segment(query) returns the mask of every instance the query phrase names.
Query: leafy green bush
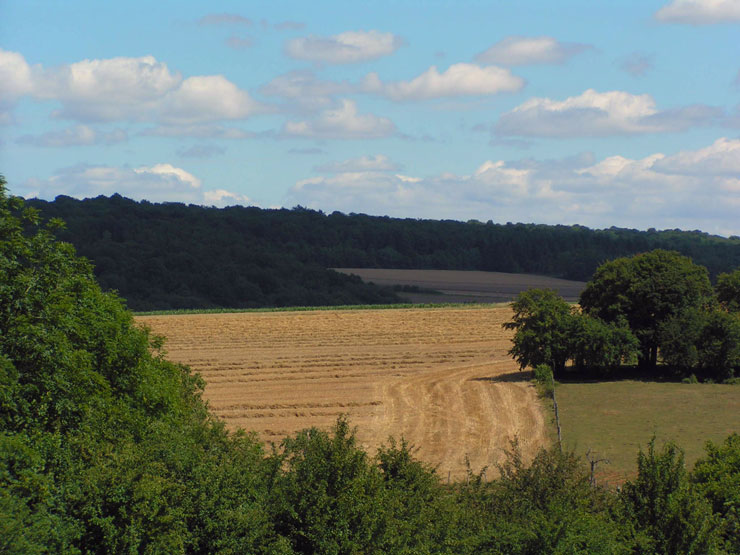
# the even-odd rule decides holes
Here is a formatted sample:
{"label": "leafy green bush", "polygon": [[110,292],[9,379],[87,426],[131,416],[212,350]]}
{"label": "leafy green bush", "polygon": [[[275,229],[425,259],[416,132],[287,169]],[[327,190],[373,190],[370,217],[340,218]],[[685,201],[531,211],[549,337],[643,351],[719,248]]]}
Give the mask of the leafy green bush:
{"label": "leafy green bush", "polygon": [[691,483],[684,465],[683,453],[675,444],[667,443],[662,450],[656,451],[654,438],[649,444],[647,452],[640,452],[638,458],[638,474],[636,480],[625,483],[620,496],[623,505],[624,517],[632,528],[637,553],[665,554],[690,553],[715,553],[720,543],[720,520],[704,497]]}
{"label": "leafy green bush", "polygon": [[538,388],[538,390],[542,396],[552,398],[554,394],[554,380],[552,371],[548,365],[544,364],[540,364],[535,367],[533,371],[533,376]]}
{"label": "leafy green bush", "polygon": [[706,456],[697,462],[691,476],[692,481],[703,495],[711,504],[714,512],[722,516],[724,522],[723,535],[726,549],[728,553],[740,553],[740,435],[735,433],[730,436],[719,446],[709,441],[706,446]]}
{"label": "leafy green bush", "polygon": [[[183,366],[166,361],[159,350],[162,342],[137,325],[118,297],[101,292],[86,261],[76,257],[70,245],[56,241],[52,233],[61,223],[40,227],[38,214],[16,198],[8,197],[0,177],[0,471],[0,520],[3,524],[3,547],[10,551],[179,552],[236,544],[241,552],[260,552],[275,539],[264,509],[264,462],[254,439],[228,437],[222,425],[213,422],[200,396],[202,381]],[[227,515],[246,528],[238,531],[218,519]]]}

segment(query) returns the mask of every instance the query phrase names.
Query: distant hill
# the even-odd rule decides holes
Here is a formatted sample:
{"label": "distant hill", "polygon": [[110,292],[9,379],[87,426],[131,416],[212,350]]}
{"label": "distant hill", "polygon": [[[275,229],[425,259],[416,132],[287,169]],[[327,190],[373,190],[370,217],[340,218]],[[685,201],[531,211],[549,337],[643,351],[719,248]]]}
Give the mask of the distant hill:
{"label": "distant hill", "polygon": [[337,213],[328,214],[303,208],[272,210],[249,207],[212,208],[174,203],[135,202],[117,195],[83,200],[60,196],[52,202],[33,200],[28,203],[40,209],[44,218],[59,217],[68,223],[58,237],[75,245],[79,253],[94,262],[96,275],[103,288],[117,290],[134,310],[177,308],[286,306],[399,302],[393,290],[365,284],[358,278],[333,272],[327,268],[375,268],[469,270],[535,274],[586,282],[597,266],[606,260],[659,248],[677,250],[708,268],[712,276],[740,266],[740,238],[724,238],[697,231],[641,231],[616,228],[593,230],[580,226],[467,222],[406,219]]}

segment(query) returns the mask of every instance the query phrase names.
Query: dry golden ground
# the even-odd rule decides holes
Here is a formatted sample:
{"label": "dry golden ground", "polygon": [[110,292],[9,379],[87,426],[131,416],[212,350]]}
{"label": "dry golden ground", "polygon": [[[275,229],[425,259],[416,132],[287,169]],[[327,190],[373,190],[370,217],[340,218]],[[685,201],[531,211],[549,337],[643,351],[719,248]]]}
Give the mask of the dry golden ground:
{"label": "dry golden ground", "polygon": [[206,380],[205,397],[214,413],[225,420],[229,427],[256,431],[263,440],[275,442],[306,427],[330,428],[340,414],[348,414],[351,424],[358,427],[358,440],[371,454],[391,436],[404,439],[417,449],[416,457],[437,467],[441,477],[464,478],[466,455],[474,472],[499,463],[510,439],[517,435],[526,457],[548,443],[548,429],[535,390],[508,354],[511,334],[500,326],[512,317],[510,307],[475,307],[463,308],[366,310],[140,316],[136,319],[167,339],[166,348],[170,360],[188,364]]}

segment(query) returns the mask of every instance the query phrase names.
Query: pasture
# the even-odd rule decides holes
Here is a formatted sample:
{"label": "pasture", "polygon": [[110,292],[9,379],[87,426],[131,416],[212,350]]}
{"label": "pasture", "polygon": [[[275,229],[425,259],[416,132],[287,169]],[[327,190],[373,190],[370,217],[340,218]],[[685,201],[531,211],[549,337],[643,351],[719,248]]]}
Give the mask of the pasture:
{"label": "pasture", "polygon": [[594,383],[563,383],[556,387],[564,446],[584,454],[590,448],[598,458],[607,458],[611,462],[598,465],[598,475],[611,482],[619,482],[635,474],[637,455],[640,448],[645,449],[652,436],[656,436],[658,446],[671,439],[685,451],[687,468],[692,468],[697,459],[704,455],[704,444],[708,439],[718,443],[734,432],[740,432],[740,385],[667,383],[632,381],[621,381]]}
{"label": "pasture", "polygon": [[408,440],[418,458],[437,467],[441,478],[462,479],[466,474],[466,456],[475,472],[488,465],[490,477],[510,439],[517,435],[526,457],[550,442],[550,426],[527,373],[521,372],[507,353],[512,335],[500,326],[512,316],[509,307],[465,307],[408,309],[274,312],[140,316],[136,319],[155,333],[166,337],[167,358],[190,365],[207,382],[204,395],[214,413],[225,420],[228,427],[255,431],[263,441],[275,442],[305,427],[329,428],[340,414],[347,414],[358,430],[358,440],[371,454],[391,436]]}

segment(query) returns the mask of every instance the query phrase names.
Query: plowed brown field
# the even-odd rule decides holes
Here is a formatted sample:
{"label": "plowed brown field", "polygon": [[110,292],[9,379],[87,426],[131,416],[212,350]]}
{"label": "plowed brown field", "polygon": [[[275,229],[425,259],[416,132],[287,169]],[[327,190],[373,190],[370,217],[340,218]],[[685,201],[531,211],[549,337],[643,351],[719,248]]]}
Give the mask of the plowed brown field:
{"label": "plowed brown field", "polygon": [[346,414],[358,430],[358,439],[371,454],[390,437],[404,438],[416,449],[416,457],[437,467],[441,477],[464,478],[466,455],[474,471],[499,462],[510,438],[517,435],[526,457],[548,442],[546,427],[536,392],[507,353],[511,335],[500,326],[512,316],[509,308],[468,308],[365,310],[143,316],[136,319],[167,339],[168,359],[188,364],[206,380],[205,396],[215,414],[224,419],[229,427],[256,431],[264,441],[275,441],[306,427],[330,428],[340,414]]}

